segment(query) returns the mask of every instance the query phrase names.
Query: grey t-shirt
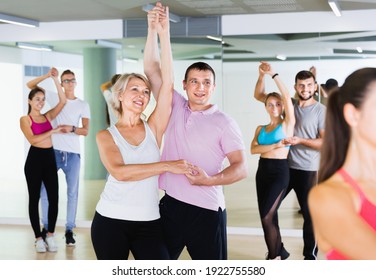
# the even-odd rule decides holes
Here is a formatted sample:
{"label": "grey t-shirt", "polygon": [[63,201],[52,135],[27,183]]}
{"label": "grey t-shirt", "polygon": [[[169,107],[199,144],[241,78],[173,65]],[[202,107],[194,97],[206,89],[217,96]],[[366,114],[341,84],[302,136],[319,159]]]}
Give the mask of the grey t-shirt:
{"label": "grey t-shirt", "polygon": [[[294,135],[303,138],[314,139],[319,138],[319,131],[324,130],[325,126],[325,119],[326,107],[320,103],[316,102],[309,106],[303,108],[299,106],[297,101],[293,99],[295,117],[296,121],[294,129]],[[307,171],[317,171],[319,167],[320,155],[319,151],[300,144],[299,145],[291,146],[288,159],[290,168]]]}

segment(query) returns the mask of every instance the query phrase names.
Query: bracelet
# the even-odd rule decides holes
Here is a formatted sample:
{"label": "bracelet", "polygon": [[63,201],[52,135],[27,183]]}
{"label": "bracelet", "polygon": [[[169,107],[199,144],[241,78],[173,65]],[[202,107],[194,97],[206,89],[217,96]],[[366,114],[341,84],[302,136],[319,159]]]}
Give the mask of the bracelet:
{"label": "bracelet", "polygon": [[272,76],[272,80],[273,79],[280,74],[276,73]]}
{"label": "bracelet", "polygon": [[74,127],[73,125],[72,128],[71,133],[75,133],[76,129],[75,125]]}

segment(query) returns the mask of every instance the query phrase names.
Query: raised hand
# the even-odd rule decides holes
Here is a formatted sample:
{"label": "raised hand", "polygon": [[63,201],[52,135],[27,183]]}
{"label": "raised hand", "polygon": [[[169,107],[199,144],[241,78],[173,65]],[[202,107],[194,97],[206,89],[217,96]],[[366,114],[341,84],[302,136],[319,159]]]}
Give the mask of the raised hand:
{"label": "raised hand", "polygon": [[271,66],[268,62],[262,61],[261,60],[259,67],[259,71],[261,74],[265,74],[272,75],[274,74],[274,72]]}
{"label": "raised hand", "polygon": [[157,29],[158,33],[163,32],[168,32],[170,28],[169,17],[169,7],[165,6],[167,7],[163,7],[163,12],[158,13],[158,19],[160,24],[158,26],[157,24]]}
{"label": "raised hand", "polygon": [[165,16],[165,9],[160,2],[157,2],[155,6],[152,10],[148,11],[147,20],[148,18],[148,26],[150,29],[157,30],[158,26],[159,24],[160,26],[160,20],[164,18]]}

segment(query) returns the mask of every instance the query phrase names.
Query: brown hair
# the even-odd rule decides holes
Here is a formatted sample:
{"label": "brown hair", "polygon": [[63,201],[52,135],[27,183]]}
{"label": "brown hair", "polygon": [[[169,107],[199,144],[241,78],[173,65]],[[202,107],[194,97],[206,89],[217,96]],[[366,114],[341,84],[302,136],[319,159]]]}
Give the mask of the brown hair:
{"label": "brown hair", "polygon": [[189,66],[186,70],[184,78],[184,81],[187,81],[188,75],[190,71],[196,69],[194,70],[204,71],[208,71],[212,72],[213,76],[213,81],[215,84],[215,72],[212,67],[208,64],[203,62],[196,62]]}
{"label": "brown hair", "polygon": [[270,97],[274,97],[280,100],[282,100],[282,98],[280,94],[276,92],[272,92],[266,95],[264,103],[266,107],[267,101]]}
{"label": "brown hair", "polygon": [[343,85],[332,93],[329,98],[327,108],[325,128],[325,134],[321,151],[320,167],[318,179],[320,183],[332,176],[343,164],[346,158],[351,136],[351,130],[344,117],[343,112],[345,104],[352,104],[355,108],[360,109],[365,101],[367,96],[370,92],[369,84],[376,81],[376,68],[363,68],[354,72],[347,77]]}
{"label": "brown hair", "polygon": [[60,77],[62,81],[62,77],[65,75],[72,74],[74,76],[75,76],[74,72],[70,71],[72,70],[66,69],[68,70],[63,71]]}
{"label": "brown hair", "polygon": [[[28,96],[28,100],[30,100],[31,101],[36,94],[40,92],[42,92],[45,96],[45,92],[42,88],[38,87],[33,88],[29,93]],[[28,106],[28,113],[26,114],[30,114],[31,110],[31,107],[29,103]]]}

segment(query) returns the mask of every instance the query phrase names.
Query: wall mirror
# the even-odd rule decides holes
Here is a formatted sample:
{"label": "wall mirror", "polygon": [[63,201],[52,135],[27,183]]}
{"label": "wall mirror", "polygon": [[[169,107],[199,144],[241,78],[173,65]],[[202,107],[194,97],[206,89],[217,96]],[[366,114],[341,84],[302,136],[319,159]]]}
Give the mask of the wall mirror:
{"label": "wall mirror", "polygon": [[[259,155],[250,155],[249,149],[256,127],[261,124],[267,124],[269,120],[263,104],[253,99],[253,92],[258,76],[258,66],[260,61],[266,61],[270,62],[275,71],[279,73],[290,91],[292,97],[294,93],[294,81],[296,73],[301,70],[309,70],[311,66],[315,66],[317,73],[317,81],[320,85],[330,78],[334,78],[341,84],[347,75],[359,68],[369,66],[374,67],[376,50],[375,31],[358,31],[356,32],[327,32],[268,34],[228,36],[223,36],[223,88],[224,108],[226,112],[235,117],[242,130],[248,158],[250,177],[225,189],[228,211],[228,224],[232,227],[261,227],[257,206],[255,183],[255,174],[257,170]],[[279,221],[281,229],[302,229],[302,216],[298,213],[299,207],[293,190],[282,203],[279,213]],[[278,91],[271,78],[266,77],[266,92]]]}
{"label": "wall mirror", "polygon": [[[233,227],[259,228],[260,224],[258,215],[254,180],[258,157],[249,155],[249,145],[257,125],[268,122],[264,107],[253,99],[253,91],[258,73],[258,64],[260,60],[269,61],[280,74],[293,95],[294,76],[298,71],[313,66],[317,67],[317,78],[319,83],[323,83],[329,78],[335,78],[341,83],[346,76],[355,69],[366,66],[374,66],[376,52],[374,32],[370,31],[347,32],[278,34],[266,34],[213,37],[194,36],[185,38],[175,36],[172,40],[174,59],[176,88],[182,91],[181,83],[186,68],[195,61],[202,60],[211,64],[216,71],[217,77],[217,90],[212,102],[217,104],[227,113],[235,118],[243,133],[249,167],[249,178],[225,188],[226,201],[228,209],[228,226]],[[56,66],[60,70],[71,68],[78,76],[77,95],[83,98],[83,56],[78,50],[87,47],[100,47],[92,41],[47,41],[42,43],[54,46],[55,52],[41,52],[14,48],[15,42],[0,45],[0,70],[5,82],[4,92],[8,92],[12,106],[7,106],[1,113],[2,117],[10,120],[6,125],[7,136],[0,139],[2,148],[0,199],[0,219],[7,221],[19,221],[28,223],[27,208],[27,192],[23,169],[27,146],[19,127],[19,117],[26,113],[27,90],[25,83],[34,76],[38,76],[50,66]],[[117,70],[123,72],[142,72],[142,51],[146,38],[135,37],[110,41],[121,44],[118,54]],[[82,178],[79,199],[80,208],[77,215],[78,225],[87,223],[92,218],[97,200],[104,184],[103,180],[88,181]],[[283,203],[280,213],[280,228],[301,228],[301,220],[298,212],[299,208],[292,192]],[[59,220],[64,221],[66,200],[64,175],[60,174],[60,205]],[[267,88],[275,91],[273,81],[267,81]],[[276,59],[277,55],[285,56],[285,60]],[[297,218],[291,223],[291,215]],[[100,95],[100,90],[92,94]],[[18,149],[9,149],[17,145]],[[356,47],[362,48],[361,53]]]}

